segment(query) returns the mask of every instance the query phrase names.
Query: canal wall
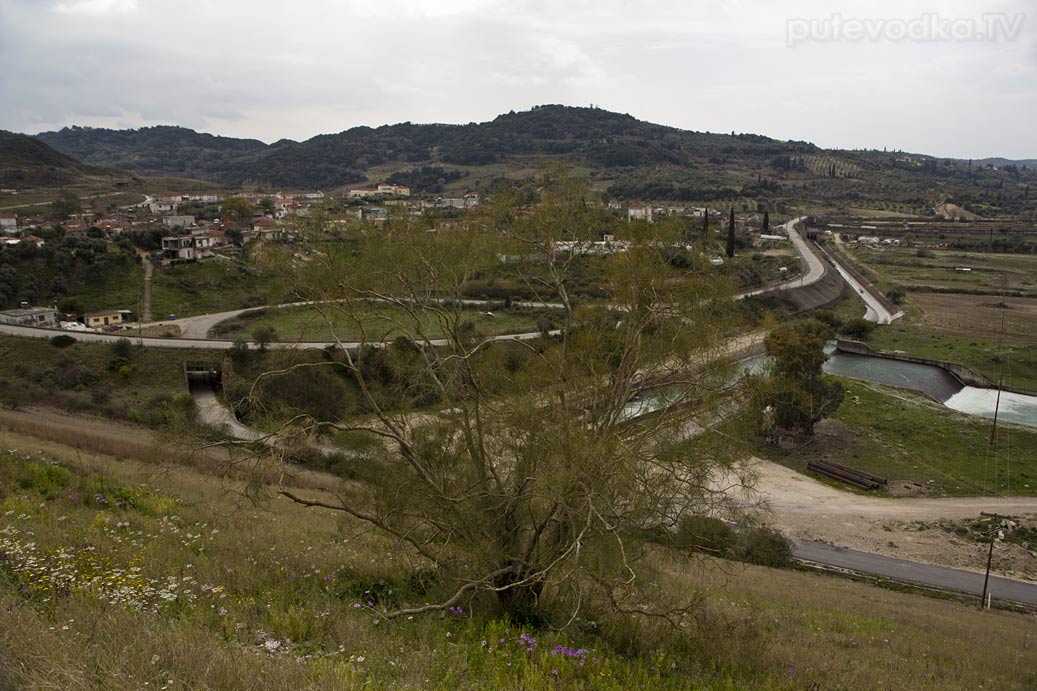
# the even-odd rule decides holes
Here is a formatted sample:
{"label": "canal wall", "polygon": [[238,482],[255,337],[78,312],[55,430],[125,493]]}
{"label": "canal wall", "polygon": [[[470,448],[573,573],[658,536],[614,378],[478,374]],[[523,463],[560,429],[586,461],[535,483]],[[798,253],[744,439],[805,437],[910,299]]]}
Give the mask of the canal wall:
{"label": "canal wall", "polygon": [[[789,317],[816,310],[829,308],[839,301],[846,284],[838,273],[823,257],[824,275],[811,285],[782,289],[777,289],[747,298],[747,300],[758,301],[783,316]],[[820,256],[817,246],[813,243],[807,242],[808,250]]]}
{"label": "canal wall", "polygon": [[[933,366],[943,369],[959,380],[963,385],[991,389],[998,388],[997,384],[991,381],[984,375],[963,364],[888,352],[876,351],[866,344],[861,342],[843,339],[837,339],[836,344],[837,349],[844,352],[866,356]],[[1020,387],[1002,386],[1002,390],[1029,396],[1037,396],[1037,391]]]}
{"label": "canal wall", "polygon": [[830,249],[818,245],[818,249],[828,262],[835,262],[837,257],[842,268],[862,286],[892,315],[902,314],[902,309],[894,303],[874,285],[846,255],[835,245]]}

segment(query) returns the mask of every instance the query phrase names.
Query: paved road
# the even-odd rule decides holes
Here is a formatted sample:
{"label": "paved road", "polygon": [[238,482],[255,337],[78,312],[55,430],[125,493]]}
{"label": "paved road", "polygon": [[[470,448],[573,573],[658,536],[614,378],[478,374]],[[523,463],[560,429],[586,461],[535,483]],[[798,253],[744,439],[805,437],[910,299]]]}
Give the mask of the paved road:
{"label": "paved road", "polygon": [[[113,334],[82,332],[71,332],[0,324],[0,333],[29,338],[48,339],[59,333],[64,333],[84,342],[111,343],[123,338],[129,338],[135,343],[148,347],[213,349],[218,350],[229,349],[233,344],[232,340],[206,338],[210,331],[217,324],[258,308],[254,307],[200,315],[173,320],[165,320],[146,323],[145,327],[172,325],[180,327],[180,337],[174,338],[139,337],[129,331]],[[808,242],[803,239],[794,227],[803,217],[788,221],[784,226],[796,250],[807,267],[806,273],[794,279],[775,285],[739,294],[738,299],[769,292],[811,285],[824,275],[824,265]],[[272,342],[269,347],[278,349],[323,348],[337,344],[330,341]],[[496,336],[489,339],[494,341],[511,340],[534,340],[542,335],[538,331],[533,332]],[[530,301],[518,301],[512,304],[531,307],[562,308],[561,304]],[[303,301],[270,306],[274,308],[313,305],[314,301]],[[472,299],[464,299],[462,303],[474,306],[500,302]],[[447,344],[445,339],[432,339],[431,344],[435,346]],[[343,342],[343,346],[348,348],[359,347],[360,342]],[[551,331],[548,335],[557,335],[561,331]]]}
{"label": "paved road", "polygon": [[741,293],[737,296],[737,300],[766,293],[808,286],[819,281],[824,276],[826,268],[824,263],[817,251],[809,241],[805,240],[794,227],[806,217],[799,217],[784,224],[784,228],[795,250],[805,266],[806,270],[801,276],[779,284]]}
{"label": "paved road", "polygon": [[865,319],[879,324],[889,324],[905,315],[902,309],[892,312],[884,306],[878,295],[876,295],[873,288],[858,281],[846,268],[842,262],[834,253],[829,252],[825,255],[845,281],[856,291],[858,295],[866,304],[866,310]]}
{"label": "paved road", "polygon": [[[984,574],[930,565],[838,547],[818,542],[796,539],[794,553],[797,558],[840,568],[974,594],[978,597],[982,595]],[[1037,584],[1003,578],[991,575],[989,591],[994,599],[1008,600],[1037,606]]]}
{"label": "paved road", "polygon": [[[0,324],[0,334],[39,339],[48,339],[61,334],[69,335],[79,341],[91,343],[111,343],[127,338],[134,344],[150,347],[188,349],[223,350],[233,347],[235,342],[230,340],[141,337],[136,336],[132,330],[113,333],[66,331],[59,329],[47,329],[6,324]],[[267,346],[272,349],[320,349],[335,346],[339,346],[349,349],[356,349],[363,345],[384,346],[391,342],[364,342],[344,341],[340,343],[329,341],[307,341],[303,342],[273,342]],[[534,340],[543,336],[539,331],[519,334],[509,334],[487,337],[485,341]],[[448,339],[429,339],[428,344],[435,347],[449,345]],[[548,335],[558,335],[560,330],[548,331]]]}

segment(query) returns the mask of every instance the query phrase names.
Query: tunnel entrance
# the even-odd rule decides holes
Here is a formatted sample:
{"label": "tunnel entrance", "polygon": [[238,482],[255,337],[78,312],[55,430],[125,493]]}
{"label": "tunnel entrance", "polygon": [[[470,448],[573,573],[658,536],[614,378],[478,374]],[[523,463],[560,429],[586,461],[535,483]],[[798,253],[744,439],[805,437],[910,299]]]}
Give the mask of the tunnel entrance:
{"label": "tunnel entrance", "polygon": [[185,362],[184,366],[185,380],[189,391],[194,391],[199,389],[220,390],[222,383],[222,364],[217,363]]}

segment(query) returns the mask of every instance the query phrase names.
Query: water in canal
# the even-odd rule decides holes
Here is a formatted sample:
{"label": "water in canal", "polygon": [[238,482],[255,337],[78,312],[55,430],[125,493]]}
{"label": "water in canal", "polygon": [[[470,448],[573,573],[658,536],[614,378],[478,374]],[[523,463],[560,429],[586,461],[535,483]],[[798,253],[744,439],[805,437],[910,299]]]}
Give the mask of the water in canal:
{"label": "water in canal", "polygon": [[998,420],[1037,428],[1037,397],[1007,392],[1001,392],[999,405],[997,390],[965,386],[955,377],[945,370],[936,366],[892,360],[836,351],[833,347],[828,349],[830,356],[824,366],[824,371],[835,375],[919,391],[953,409],[964,413],[993,418],[996,408]]}
{"label": "water in canal", "polygon": [[[934,366],[842,352],[835,349],[834,342],[825,349],[829,357],[823,368],[826,373],[853,379],[888,385],[920,392],[952,409],[968,414],[993,418],[996,407],[1000,421],[1037,428],[1037,397],[1002,391],[998,405],[998,390],[966,386],[944,369]],[[674,387],[663,387],[627,404],[622,418],[632,419],[665,407],[683,399],[683,392]],[[770,360],[767,356],[757,356],[736,364],[735,376],[742,376],[746,373],[760,373]]]}

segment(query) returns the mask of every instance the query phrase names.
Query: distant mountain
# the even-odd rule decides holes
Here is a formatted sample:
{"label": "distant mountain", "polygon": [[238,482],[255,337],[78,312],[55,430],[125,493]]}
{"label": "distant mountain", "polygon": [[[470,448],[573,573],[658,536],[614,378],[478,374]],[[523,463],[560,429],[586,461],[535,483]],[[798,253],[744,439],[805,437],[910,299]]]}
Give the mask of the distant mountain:
{"label": "distant mountain", "polygon": [[70,156],[61,153],[35,138],[25,135],[0,130],[0,186],[17,188],[59,186],[75,181],[83,176],[100,172],[92,167],[84,165]]}
{"label": "distant mountain", "polygon": [[642,122],[628,115],[597,109],[551,105],[502,115],[490,122],[456,125],[403,123],[378,127],[356,127],[337,134],[320,135],[300,143],[282,140],[271,146],[255,140],[214,136],[179,127],[148,127],[131,131],[73,127],[37,135],[38,139],[67,154],[93,164],[111,166],[149,175],[190,177],[232,184],[248,181],[288,187],[334,187],[364,180],[367,168],[390,162],[423,164],[440,163],[479,167],[516,156],[562,155],[595,167],[610,168],[653,165],[688,165],[708,160],[759,159],[817,150],[809,143],[788,143],[754,135],[733,136],[693,132]]}
{"label": "distant mountain", "polygon": [[1024,159],[1016,160],[997,157],[973,160],[973,165],[993,165],[997,167],[1002,167],[1010,165],[1014,165],[1019,167],[1023,166],[1037,168],[1037,159]]}
{"label": "distant mountain", "polygon": [[90,164],[113,167],[145,175],[204,179],[221,182],[231,168],[254,162],[273,148],[258,140],[215,136],[180,127],[157,126],[131,130],[117,130],[97,128],[69,127],[56,132],[46,132],[36,135],[38,139],[68,155]]}
{"label": "distant mountain", "polygon": [[285,139],[269,145],[256,140],[214,136],[179,127],[152,127],[123,131],[74,127],[38,135],[39,139],[87,163],[117,167],[142,174],[196,178],[234,186],[247,184],[284,189],[330,189],[368,180],[374,182],[392,178],[420,191],[440,193],[450,187],[490,189],[501,176],[525,177],[545,159],[559,160],[579,168],[597,189],[614,198],[725,204],[780,204],[859,205],[874,201],[922,214],[945,202],[974,205],[978,213],[993,215],[1034,210],[1028,186],[1037,180],[1035,167],[1006,169],[900,152],[825,150],[807,142],[783,141],[752,134],[720,134],[691,131],[640,121],[632,116],[593,108],[544,105],[525,111],[507,113],[487,122],[462,125],[402,123],[377,127],[357,127],[335,134],[320,135],[299,143]]}

